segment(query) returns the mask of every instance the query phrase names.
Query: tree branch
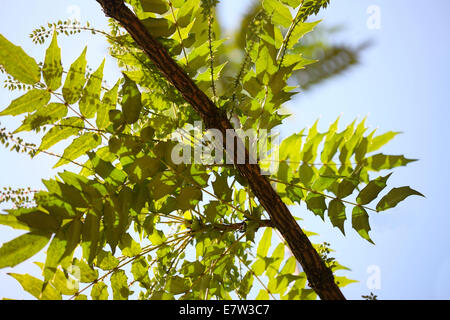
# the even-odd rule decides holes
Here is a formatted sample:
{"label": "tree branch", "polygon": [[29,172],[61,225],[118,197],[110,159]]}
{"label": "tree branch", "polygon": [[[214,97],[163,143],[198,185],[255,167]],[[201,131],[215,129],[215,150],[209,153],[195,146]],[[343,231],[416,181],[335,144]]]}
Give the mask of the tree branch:
{"label": "tree branch", "polygon": [[[325,264],[280,197],[272,187],[269,180],[261,174],[260,165],[252,164],[238,164],[237,155],[235,151],[235,165],[241,175],[247,179],[251,189],[269,215],[274,227],[278,229],[288,244],[293,254],[302,266],[311,286],[321,299],[341,300],[345,298],[334,280],[333,273]],[[220,131],[226,141],[226,130],[234,129],[224,112],[218,109],[205,93],[198,88],[194,82],[170,56],[167,51],[158,41],[153,38],[134,13],[124,4],[123,0],[96,0],[102,7],[106,15],[118,21],[128,32],[134,40],[142,49],[159,70],[167,79],[192,106],[201,117],[207,129],[216,129]],[[241,139],[237,139],[238,150],[245,150],[246,154],[245,159],[250,159]]]}

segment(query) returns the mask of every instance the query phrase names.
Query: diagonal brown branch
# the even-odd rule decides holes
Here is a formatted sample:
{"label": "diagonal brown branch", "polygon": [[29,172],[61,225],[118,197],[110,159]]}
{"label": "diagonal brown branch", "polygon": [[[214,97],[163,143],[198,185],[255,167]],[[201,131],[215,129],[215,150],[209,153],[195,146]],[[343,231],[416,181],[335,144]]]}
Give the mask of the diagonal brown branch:
{"label": "diagonal brown branch", "polygon": [[[236,151],[234,162],[241,175],[247,179],[252,191],[269,215],[275,228],[277,228],[288,244],[293,254],[302,266],[311,286],[321,299],[344,300],[344,296],[335,282],[332,271],[327,267],[280,197],[272,187],[269,180],[261,174],[260,166],[253,164],[238,164]],[[193,81],[184,71],[170,56],[160,43],[153,38],[134,13],[124,4],[123,0],[96,0],[102,7],[106,15],[118,21],[127,31],[160,71],[167,79],[192,106],[201,117],[207,129],[218,129],[226,138],[226,131],[233,128],[225,113],[218,109],[205,93],[200,90]],[[238,148],[243,148],[243,142],[237,139]],[[245,159],[249,159],[247,149]]]}

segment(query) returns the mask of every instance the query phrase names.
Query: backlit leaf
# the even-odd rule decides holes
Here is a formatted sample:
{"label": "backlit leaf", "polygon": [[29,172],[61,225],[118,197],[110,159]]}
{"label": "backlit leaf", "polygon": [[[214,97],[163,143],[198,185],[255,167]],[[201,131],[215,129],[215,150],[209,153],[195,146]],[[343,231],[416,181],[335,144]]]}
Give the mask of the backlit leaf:
{"label": "backlit leaf", "polygon": [[63,68],[61,62],[61,50],[58,45],[57,40],[57,32],[55,31],[53,35],[52,41],[46,52],[44,64],[42,72],[43,72],[43,77],[49,89],[54,91],[58,89],[62,84],[62,80]]}
{"label": "backlit leaf", "polygon": [[54,167],[55,168],[65,164],[70,163],[70,160],[76,160],[76,159],[99,146],[101,142],[101,139],[99,135],[92,133],[87,133],[75,139],[65,150],[61,159],[57,163]]}
{"label": "backlit leaf", "polygon": [[87,62],[86,59],[87,46],[85,48],[79,57],[71,66],[67,75],[62,91],[64,99],[68,104],[73,104],[77,102],[81,97],[82,91],[86,81],[85,74]]}
{"label": "backlit leaf", "polygon": [[0,34],[0,65],[2,65],[6,72],[18,80],[26,84],[33,85],[37,83],[41,77],[40,73],[40,69],[38,65],[35,60],[26,54],[22,48],[13,44]]}
{"label": "backlit leaf", "polygon": [[61,300],[62,298],[60,294],[56,290],[53,286],[49,285],[45,285],[45,290],[41,291],[44,287],[44,282],[38,279],[27,274],[23,274],[9,273],[9,275],[14,278],[20,283],[24,290],[32,295],[36,298],[42,300]]}
{"label": "backlit leaf", "polygon": [[0,116],[9,115],[15,116],[24,113],[32,112],[45,105],[49,102],[51,96],[49,92],[45,90],[36,89],[32,89],[22,96],[12,101],[10,105],[4,110],[0,114]]}
{"label": "backlit leaf", "polygon": [[39,232],[29,232],[14,239],[8,242],[4,243],[0,249],[0,269],[7,267],[13,267],[28,259],[36,254],[46,246],[49,241],[51,234],[47,233]]}

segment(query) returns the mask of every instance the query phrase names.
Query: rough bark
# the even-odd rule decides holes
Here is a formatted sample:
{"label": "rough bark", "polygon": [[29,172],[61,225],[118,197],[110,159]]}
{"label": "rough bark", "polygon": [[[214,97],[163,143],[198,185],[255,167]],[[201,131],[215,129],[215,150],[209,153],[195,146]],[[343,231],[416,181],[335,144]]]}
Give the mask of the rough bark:
{"label": "rough bark", "polygon": [[[344,300],[344,296],[335,282],[332,271],[327,267],[280,197],[273,188],[267,178],[261,174],[260,167],[256,164],[239,164],[235,160],[235,165],[241,175],[247,179],[252,191],[269,215],[274,227],[277,228],[286,241],[295,257],[302,267],[312,288],[321,299],[332,300]],[[118,21],[128,32],[135,41],[148,56],[154,64],[166,78],[192,106],[201,117],[207,129],[218,129],[226,138],[226,130],[234,128],[224,113],[220,111],[207,95],[197,87],[194,82],[170,56],[165,48],[155,39],[151,35],[132,11],[124,4],[123,0],[96,0],[102,7],[106,15]],[[242,141],[238,140],[238,144],[242,145]]]}

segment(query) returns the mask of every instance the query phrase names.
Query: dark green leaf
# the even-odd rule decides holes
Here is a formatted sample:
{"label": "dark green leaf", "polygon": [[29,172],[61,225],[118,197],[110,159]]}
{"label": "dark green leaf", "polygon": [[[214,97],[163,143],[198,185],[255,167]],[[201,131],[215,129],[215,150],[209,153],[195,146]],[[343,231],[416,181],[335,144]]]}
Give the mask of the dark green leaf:
{"label": "dark green leaf", "polygon": [[369,231],[371,230],[369,223],[369,217],[366,211],[363,207],[357,206],[356,205],[353,209],[352,214],[352,226],[360,235],[362,237],[368,241],[372,243],[373,243],[369,235]]}
{"label": "dark green leaf", "polygon": [[376,199],[378,195],[387,185],[386,183],[389,178],[392,175],[390,174],[384,177],[378,177],[377,179],[370,181],[364,189],[362,189],[357,197],[357,203],[361,205],[364,205],[369,203],[375,199]]}
{"label": "dark green leaf", "polygon": [[397,188],[392,189],[388,194],[383,197],[377,205],[376,208],[377,211],[383,211],[394,207],[400,202],[404,200],[408,197],[414,195],[416,195],[424,197],[424,195],[414,190],[407,186],[403,187]]}
{"label": "dark green leaf", "polygon": [[168,11],[169,7],[168,2],[165,0],[140,0],[140,2],[142,6],[144,12],[151,12],[161,14],[163,14]]}
{"label": "dark green leaf", "polygon": [[339,228],[343,234],[345,234],[344,225],[344,223],[346,219],[345,209],[345,205],[340,201],[336,199],[334,199],[330,201],[328,208],[328,215],[333,226]]}
{"label": "dark green leaf", "polygon": [[305,201],[307,205],[308,210],[312,211],[316,215],[320,216],[323,220],[324,218],[324,212],[326,211],[327,207],[325,201],[325,197],[322,195],[310,192],[307,196]]}

